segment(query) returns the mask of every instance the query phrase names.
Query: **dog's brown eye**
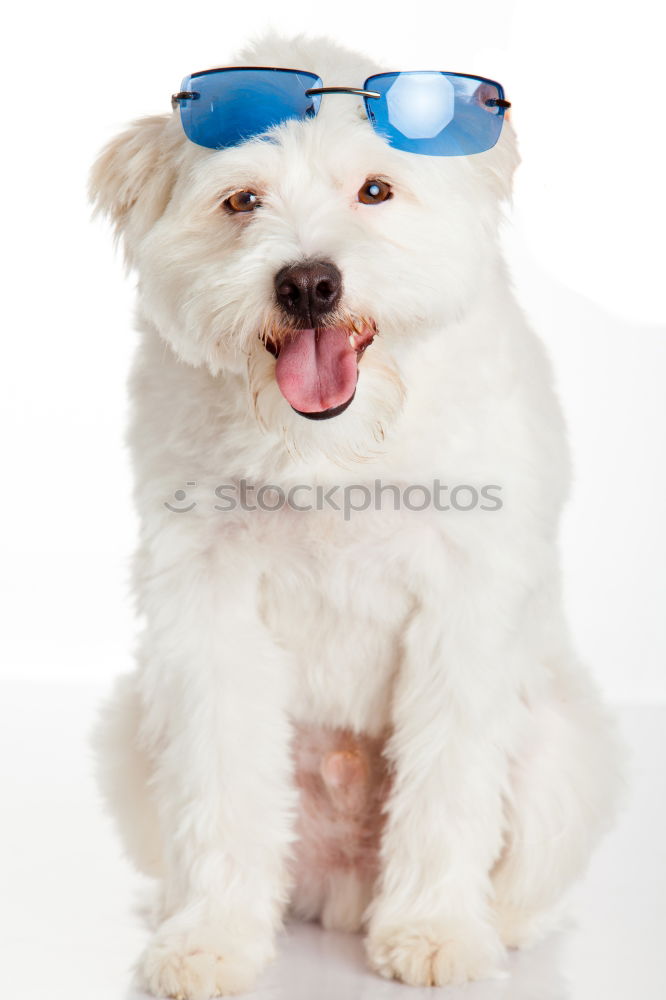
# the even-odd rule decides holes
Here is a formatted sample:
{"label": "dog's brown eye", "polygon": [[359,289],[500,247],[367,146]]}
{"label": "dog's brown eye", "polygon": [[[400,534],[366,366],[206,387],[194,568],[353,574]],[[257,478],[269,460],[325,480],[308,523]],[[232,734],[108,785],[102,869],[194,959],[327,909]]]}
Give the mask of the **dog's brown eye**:
{"label": "dog's brown eye", "polygon": [[390,185],[383,180],[371,178],[367,180],[358,193],[358,200],[365,204],[377,204],[391,198],[393,193]]}
{"label": "dog's brown eye", "polygon": [[236,192],[227,198],[224,203],[225,207],[230,211],[235,212],[252,212],[260,203],[258,197],[254,192],[247,190]]}

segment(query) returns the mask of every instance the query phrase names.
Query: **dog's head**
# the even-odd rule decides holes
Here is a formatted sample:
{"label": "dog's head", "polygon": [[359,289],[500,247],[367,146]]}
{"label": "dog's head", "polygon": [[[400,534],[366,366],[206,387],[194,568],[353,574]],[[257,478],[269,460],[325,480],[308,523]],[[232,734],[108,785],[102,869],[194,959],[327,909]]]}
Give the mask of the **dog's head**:
{"label": "dog's head", "polygon": [[[230,370],[246,381],[248,403],[263,429],[281,435],[289,448],[369,456],[398,417],[406,390],[404,372],[422,337],[444,335],[446,326],[461,319],[479,294],[496,261],[496,235],[500,202],[508,195],[517,155],[511,127],[506,125],[495,148],[474,156],[431,157],[394,150],[372,130],[358,96],[324,96],[316,119],[284,123],[264,136],[224,150],[205,149],[186,140],[177,113],[140,120],[106,147],[94,168],[91,187],[96,205],[113,219],[130,263],[139,273],[142,311],[182,361],[207,366],[214,375]],[[359,56],[321,40],[269,38],[241,53],[235,64],[297,67],[317,73],[327,86],[359,86],[375,69]]]}

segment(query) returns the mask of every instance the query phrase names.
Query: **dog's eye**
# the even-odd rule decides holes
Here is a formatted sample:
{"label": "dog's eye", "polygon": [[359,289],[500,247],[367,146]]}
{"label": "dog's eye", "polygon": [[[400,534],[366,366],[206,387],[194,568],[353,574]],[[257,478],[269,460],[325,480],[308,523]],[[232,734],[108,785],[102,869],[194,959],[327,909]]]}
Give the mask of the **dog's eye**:
{"label": "dog's eye", "polygon": [[247,190],[242,190],[234,193],[227,198],[224,203],[225,208],[232,212],[252,212],[260,203],[258,196],[254,192]]}
{"label": "dog's eye", "polygon": [[382,180],[374,178],[369,178],[361,188],[358,193],[358,200],[365,204],[376,204],[390,199],[393,195],[391,187],[388,183]]}

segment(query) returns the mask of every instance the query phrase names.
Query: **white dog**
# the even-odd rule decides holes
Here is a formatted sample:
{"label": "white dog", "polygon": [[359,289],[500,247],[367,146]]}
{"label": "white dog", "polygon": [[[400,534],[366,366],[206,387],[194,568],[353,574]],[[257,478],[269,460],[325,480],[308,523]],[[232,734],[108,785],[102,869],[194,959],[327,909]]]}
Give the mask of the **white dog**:
{"label": "white dog", "polygon": [[[144,622],[137,673],[122,679],[97,733],[102,780],[132,858],[160,880],[159,927],[140,964],[144,984],[155,993],[200,999],[248,990],[273,952],[275,936],[286,909],[334,928],[365,929],[369,962],[380,974],[418,985],[456,983],[495,975],[507,948],[528,945],[548,928],[563,890],[579,875],[611,814],[617,780],[616,741],[594,688],[572,650],[562,611],[556,535],[570,472],[564,430],[547,358],[515,303],[498,249],[497,228],[518,157],[510,123],[494,148],[474,156],[428,157],[394,149],[372,129],[356,95],[324,96],[317,118],[283,124],[269,135],[216,151],[187,140],[176,114],[141,119],[108,146],[94,168],[91,191],[98,207],[112,217],[139,282],[141,342],[131,383],[136,498],[142,525],[135,585]],[[326,85],[359,86],[372,70],[366,60],[327,41],[270,37],[242,53],[237,64],[296,67],[317,72]],[[438,503],[421,501],[439,483]],[[244,502],[234,502],[231,488],[246,489]]]}

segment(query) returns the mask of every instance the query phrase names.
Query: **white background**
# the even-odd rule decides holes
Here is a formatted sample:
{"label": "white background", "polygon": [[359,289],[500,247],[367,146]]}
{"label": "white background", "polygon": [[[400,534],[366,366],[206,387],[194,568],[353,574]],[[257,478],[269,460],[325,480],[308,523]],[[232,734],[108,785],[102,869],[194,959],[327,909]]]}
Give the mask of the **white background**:
{"label": "white background", "polygon": [[[131,321],[133,293],[104,224],[91,225],[85,190],[88,169],[100,146],[135,116],[169,110],[169,97],[187,72],[231,61],[235,47],[271,23],[285,32],[328,33],[396,69],[435,68],[481,73],[505,83],[523,155],[506,243],[519,296],[550,350],[570,428],[577,475],[563,527],[563,550],[570,617],[582,652],[610,699],[638,706],[666,702],[664,586],[665,545],[664,292],[664,32],[654,0],[623,5],[593,0],[471,0],[361,4],[356,0],[230,4],[205,0],[36,3],[14,3],[3,18],[2,249],[0,424],[2,466],[0,537],[0,784],[2,788],[0,898],[5,904],[3,987],[16,1000],[117,1000],[126,995],[128,970],[146,931],[129,916],[132,879],[96,800],[85,742],[100,694],[131,661],[133,624],[126,578],[135,529],[124,445],[125,379],[135,338]],[[579,928],[560,962],[557,941],[522,959],[507,986],[484,984],[465,993],[466,1000],[589,1000],[593,997],[661,999],[665,986],[660,954],[666,900],[662,795],[664,709],[624,707],[620,718],[633,751],[630,805],[624,820],[596,857],[575,905]],[[301,952],[285,947],[280,968],[289,1000],[321,995],[322,976],[336,998],[417,996],[362,972],[359,944],[307,933]]]}
{"label": "white background", "polygon": [[571,430],[578,481],[565,521],[564,548],[569,604],[580,647],[612,699],[666,699],[665,630],[661,603],[666,533],[662,525],[664,433],[663,224],[663,78],[660,73],[661,44],[654,3],[638,0],[627,17],[600,3],[422,3],[387,6],[347,2],[270,4],[120,2],[107,9],[97,4],[27,4],[10,16],[21,21],[9,35],[5,129],[3,243],[11,280],[3,302],[2,416],[4,489],[2,564],[6,616],[4,671],[26,678],[109,678],[128,663],[132,626],[125,580],[134,531],[127,463],[122,447],[125,375],[134,340],[131,325],[132,282],[125,280],[104,225],[91,226],[85,198],[86,173],[99,147],[132,117],[169,109],[169,96],[187,71],[229,61],[236,45],[271,22],[284,31],[328,32],[397,68],[448,68],[480,73],[504,81],[524,155],[516,186],[513,228],[507,235],[519,295],[550,348]]}
{"label": "white background", "polygon": [[564,553],[570,614],[582,652],[612,700],[666,701],[665,629],[662,605],[666,540],[661,513],[665,491],[663,243],[664,83],[660,68],[662,36],[654,2],[637,0],[627,9],[595,2],[407,2],[403,4],[309,3],[115,2],[111,5],[71,2],[13,5],[4,41],[3,267],[8,286],[1,302],[3,339],[0,391],[3,473],[1,563],[4,612],[2,668],[10,677],[106,681],[131,663],[132,623],[126,580],[134,533],[128,466],[122,443],[125,420],[125,377],[134,342],[131,317],[133,293],[104,224],[90,224],[85,191],[87,171],[99,147],[135,116],[169,110],[169,97],[187,71],[229,62],[236,47],[271,23],[284,32],[325,32],[397,68],[439,68],[475,72],[502,80],[511,100],[524,161],[517,176],[513,224],[506,237],[519,294],[550,349],[570,427],[578,478],[564,524]]}

